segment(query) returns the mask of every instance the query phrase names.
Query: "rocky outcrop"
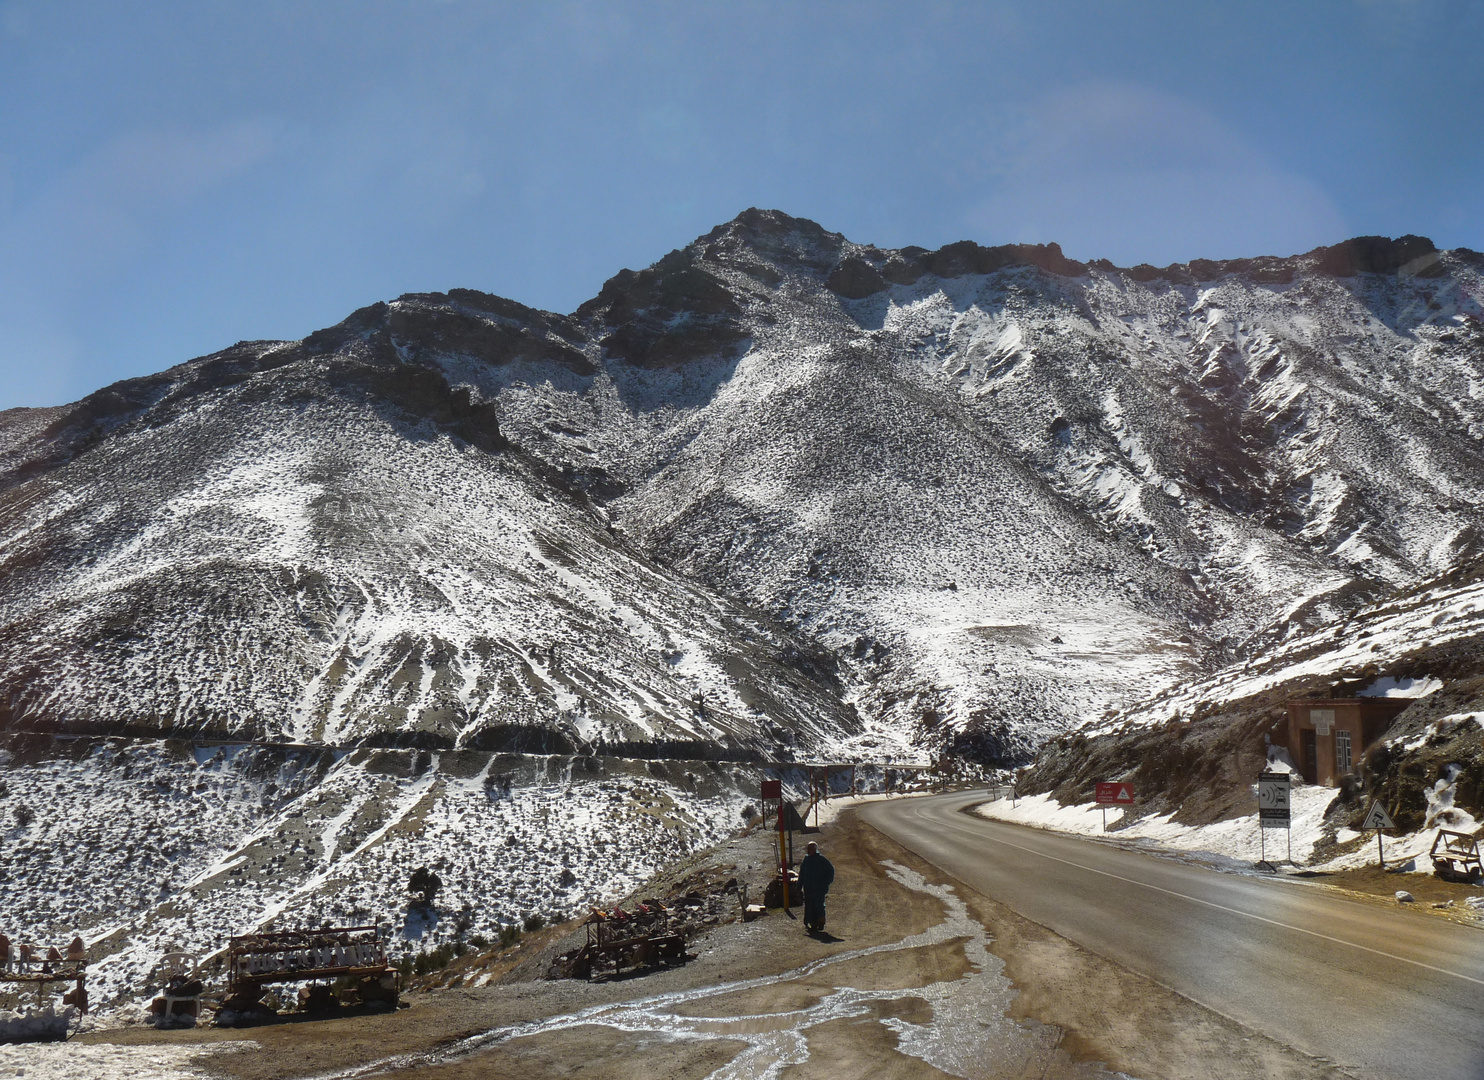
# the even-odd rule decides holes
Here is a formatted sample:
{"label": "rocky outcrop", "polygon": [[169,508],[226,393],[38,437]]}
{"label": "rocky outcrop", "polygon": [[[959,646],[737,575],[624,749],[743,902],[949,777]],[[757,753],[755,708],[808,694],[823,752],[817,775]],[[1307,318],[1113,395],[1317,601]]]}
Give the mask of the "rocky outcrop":
{"label": "rocky outcrop", "polygon": [[730,355],[749,335],[740,318],[742,309],[736,295],[703,265],[703,253],[688,249],[671,253],[654,266],[639,272],[624,270],[606,282],[598,297],[579,308],[577,315],[587,321],[593,336],[611,357],[641,368],[657,369],[677,366],[706,356]]}
{"label": "rocky outcrop", "polygon": [[[1383,740],[1366,752],[1363,764],[1367,791],[1382,803],[1404,833],[1432,826],[1471,832],[1473,821],[1484,820],[1484,673],[1470,678],[1463,678],[1411,706],[1393,725]],[[1447,805],[1439,805],[1438,795],[1447,790]],[[1464,811],[1467,819],[1449,811]]]}
{"label": "rocky outcrop", "polygon": [[861,257],[852,255],[843,260],[830,274],[826,281],[827,288],[848,299],[861,299],[882,291],[888,287],[888,281],[878,269]]}
{"label": "rocky outcrop", "polygon": [[1356,237],[1331,247],[1318,249],[1314,254],[1318,256],[1315,268],[1318,272],[1337,277],[1353,277],[1359,274],[1376,274],[1389,275],[1406,274],[1423,277],[1435,277],[1445,272],[1440,254],[1430,239],[1409,234],[1397,239],[1378,236]]}

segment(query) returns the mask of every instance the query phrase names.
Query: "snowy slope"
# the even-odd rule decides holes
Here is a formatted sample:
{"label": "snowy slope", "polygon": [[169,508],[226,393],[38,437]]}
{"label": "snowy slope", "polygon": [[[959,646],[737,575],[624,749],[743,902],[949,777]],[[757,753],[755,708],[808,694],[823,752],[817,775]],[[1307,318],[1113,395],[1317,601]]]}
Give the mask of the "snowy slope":
{"label": "snowy slope", "polygon": [[[343,754],[319,749],[141,740],[0,736],[5,785],[0,909],[8,913],[3,930],[15,941],[64,943],[79,931],[89,943],[91,993],[104,1006],[146,993],[160,956],[177,948],[212,956],[231,935],[258,928],[378,923],[390,929],[397,954],[474,935],[496,938],[500,928],[536,915],[555,920],[624,894],[672,860],[716,842],[739,824],[757,775],[715,763],[663,763],[604,758],[547,758],[469,751],[362,750]],[[444,883],[432,921],[410,906],[407,879],[418,866],[431,866]],[[24,826],[12,816],[17,806],[30,809]]]}
{"label": "snowy slope", "polygon": [[[1482,258],[1416,238],[1356,240],[1302,256],[1127,269],[1068,261],[1055,246],[879,251],[774,211],[749,211],[642,272],[623,271],[571,317],[464,290],[412,295],[366,308],[301,343],[251,344],[102,392],[67,410],[14,410],[0,418],[0,648],[13,724],[100,713],[114,722],[333,741],[396,733],[434,745],[564,749],[584,741],[768,739],[779,725],[845,753],[905,752],[968,729],[988,752],[1021,757],[1048,734],[1226,664],[1446,570],[1480,551],[1484,474]],[[711,606],[737,601],[782,621],[798,639],[734,628],[708,643]],[[223,626],[271,628],[272,649],[219,632]],[[745,686],[726,668],[734,652],[750,657]]]}
{"label": "snowy slope", "polygon": [[[1414,681],[1429,692],[1440,686],[1439,676],[1451,679],[1477,674],[1484,655],[1484,565],[1476,562],[1355,612],[1352,617],[1310,632],[1296,634],[1206,678],[1160,691],[1104,724],[1091,724],[1085,729],[1088,734],[1162,724],[1174,718],[1209,712],[1277,690],[1346,682],[1406,685]],[[1403,689],[1392,689],[1391,696],[1412,696]]]}
{"label": "snowy slope", "polygon": [[479,434],[368,393],[400,371],[301,359],[246,379],[157,403],[69,462],[0,494],[0,694],[13,728],[80,731],[165,730],[211,736],[352,745],[363,741],[520,750],[569,750],[596,742],[700,741],[743,752],[775,748],[774,728],[789,728],[802,746],[841,735],[854,724],[825,673],[779,628],[655,565],[610,535],[599,517],[509,448],[469,441]]}

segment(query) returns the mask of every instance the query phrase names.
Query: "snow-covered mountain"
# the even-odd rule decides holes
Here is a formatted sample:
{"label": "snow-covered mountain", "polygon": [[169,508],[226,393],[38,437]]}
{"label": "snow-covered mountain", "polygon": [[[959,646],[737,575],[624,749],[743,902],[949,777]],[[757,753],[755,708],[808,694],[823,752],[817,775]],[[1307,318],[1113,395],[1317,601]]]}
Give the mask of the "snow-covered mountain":
{"label": "snow-covered mountain", "polygon": [[499,435],[494,406],[474,403],[434,370],[345,349],[317,354],[311,345],[248,345],[89,397],[12,451],[14,483],[2,494],[4,588],[0,602],[0,713],[11,728],[357,745],[361,743],[569,753],[596,743],[695,743],[743,755],[776,748],[781,732],[801,746],[836,740],[859,726],[841,700],[833,662],[771,622],[661,566],[610,533],[601,508]]}
{"label": "snow-covered mountain", "polygon": [[[484,815],[494,753],[593,756],[594,770],[541,783],[579,804],[633,790],[616,753],[635,759],[867,758],[928,752],[949,740],[1000,760],[1024,759],[1047,737],[1258,655],[1277,656],[1357,610],[1470,562],[1484,545],[1484,256],[1417,238],[1359,238],[1303,255],[1126,269],[1067,259],[1056,245],[879,250],[777,212],[750,210],[643,271],[622,271],[569,317],[459,288],[375,304],[300,342],[249,342],[55,409],[0,412],[0,730],[90,736],[88,753],[12,747],[34,802],[73,776],[105,777],[118,747],[136,739],[163,776],[172,760],[252,822],[263,865],[298,867],[319,897],[348,855],[395,896],[397,869],[367,869],[436,804],[454,821]],[[750,779],[736,771],[680,786],[663,768],[682,848],[732,822]],[[290,784],[215,758],[205,743],[301,744]],[[158,894],[188,912],[187,883],[243,858],[228,831]],[[629,879],[656,856],[654,847],[583,864],[592,881]],[[503,919],[557,900],[484,890],[475,873],[469,895]],[[245,924],[268,917],[287,901],[277,893],[230,909]],[[306,811],[317,822],[312,867],[289,825]],[[42,887],[38,879],[0,879],[0,902]],[[39,858],[35,823],[6,835]],[[203,907],[197,939],[222,929]]]}
{"label": "snow-covered mountain", "polygon": [[[841,658],[850,699],[880,736],[935,743],[944,732],[975,731],[990,749],[1023,754],[1048,732],[1214,667],[1450,567],[1479,550],[1484,418],[1478,383],[1484,350],[1484,260],[1472,252],[1438,252],[1424,239],[1357,239],[1303,256],[1128,270],[1070,262],[1055,246],[879,251],[777,213],[750,211],[643,272],[622,272],[577,313],[593,370],[492,366],[445,353],[437,360],[451,379],[498,403],[506,434],[542,460],[590,483],[620,532],[664,564],[774,614]],[[459,310],[453,294],[401,302]],[[401,343],[397,304],[386,317],[386,336]]]}
{"label": "snow-covered mountain", "polygon": [[402,296],[297,343],[246,343],[155,377],[118,384],[64,410],[12,410],[0,424],[1,696],[12,726],[196,730],[335,742],[418,736],[429,745],[569,748],[594,740],[769,741],[778,727],[842,753],[855,735],[880,746],[980,729],[1005,751],[1024,753],[1046,733],[1448,568],[1480,548],[1484,259],[1416,238],[1355,240],[1303,256],[1127,269],[1068,261],[1055,246],[879,251],[779,213],[752,210],[641,272],[622,271],[570,318],[469,291]]}

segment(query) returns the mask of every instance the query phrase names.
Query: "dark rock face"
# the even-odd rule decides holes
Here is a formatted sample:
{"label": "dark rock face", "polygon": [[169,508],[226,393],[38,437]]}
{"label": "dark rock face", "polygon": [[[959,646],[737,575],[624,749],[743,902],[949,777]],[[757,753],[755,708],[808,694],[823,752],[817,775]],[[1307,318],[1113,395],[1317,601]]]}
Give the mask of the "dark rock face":
{"label": "dark rock face", "polygon": [[[1360,274],[1407,275],[1419,277],[1438,276],[1446,272],[1439,252],[1430,239],[1408,235],[1394,240],[1386,237],[1356,237],[1333,246],[1319,248],[1306,254],[1287,257],[1266,256],[1254,258],[1219,260],[1196,259],[1187,264],[1174,264],[1160,269],[1143,263],[1128,269],[1119,269],[1106,260],[1095,260],[1088,265],[1093,269],[1119,273],[1131,280],[1142,282],[1161,280],[1176,284],[1216,281],[1225,276],[1238,275],[1254,282],[1266,284],[1291,284],[1299,272],[1310,271],[1337,278],[1350,278]],[[1460,260],[1467,260],[1470,254],[1466,249],[1459,249],[1453,255]]]}
{"label": "dark rock face", "polygon": [[364,388],[370,399],[392,401],[409,415],[424,419],[473,445],[490,452],[501,450],[505,445],[499,434],[498,409],[495,401],[476,401],[469,386],[451,388],[444,373],[438,369],[413,366],[390,367],[341,363],[336,369],[337,381],[342,386],[357,385]]}
{"label": "dark rock face", "polygon": [[918,256],[917,261],[926,271],[940,277],[951,278],[972,274],[991,274],[1004,269],[1019,266],[1035,266],[1057,276],[1077,277],[1086,271],[1087,265],[1065,258],[1058,244],[1032,245],[1021,244],[983,247],[971,241],[961,241]]}
{"label": "dark rock face", "polygon": [[1437,249],[1430,239],[1409,234],[1397,239],[1377,236],[1357,237],[1318,251],[1317,271],[1337,277],[1352,277],[1358,274],[1375,274],[1394,275],[1405,270],[1423,276],[1435,267],[1441,272]]}
{"label": "dark rock face", "polygon": [[749,336],[739,320],[740,306],[728,288],[702,265],[693,250],[672,252],[654,266],[638,273],[626,269],[607,282],[598,297],[579,308],[578,317],[586,317],[600,343],[611,356],[641,368],[667,368],[710,355],[727,354]]}
{"label": "dark rock face", "polygon": [[[1457,680],[1433,695],[1414,704],[1393,725],[1384,739],[1366,753],[1363,764],[1367,789],[1381,801],[1403,832],[1435,827],[1470,832],[1473,820],[1484,816],[1484,727],[1474,717],[1484,705],[1484,676],[1476,675]],[[1463,819],[1456,811],[1470,815]]]}
{"label": "dark rock face", "polygon": [[581,331],[569,320],[471,290],[454,289],[450,293],[408,294],[391,305],[380,303],[361,309],[337,326],[311,334],[302,345],[307,356],[337,353],[388,363],[415,361],[425,352],[434,355],[465,355],[490,365],[506,365],[522,361],[557,364],[579,375],[591,375],[596,370],[579,347],[584,340]]}
{"label": "dark rock face", "polygon": [[894,255],[886,260],[880,269],[880,275],[893,284],[902,285],[909,285],[915,283],[922,275],[924,271],[920,263],[913,258]]}
{"label": "dark rock face", "polygon": [[861,299],[882,291],[888,287],[888,281],[878,269],[858,256],[850,256],[843,260],[831,273],[826,282],[827,287],[832,291],[848,299]]}
{"label": "dark rock face", "polygon": [[722,260],[746,252],[759,259],[815,274],[826,273],[849,243],[840,234],[829,232],[813,221],[792,217],[779,211],[750,208],[730,222],[718,226],[698,242],[708,260]]}

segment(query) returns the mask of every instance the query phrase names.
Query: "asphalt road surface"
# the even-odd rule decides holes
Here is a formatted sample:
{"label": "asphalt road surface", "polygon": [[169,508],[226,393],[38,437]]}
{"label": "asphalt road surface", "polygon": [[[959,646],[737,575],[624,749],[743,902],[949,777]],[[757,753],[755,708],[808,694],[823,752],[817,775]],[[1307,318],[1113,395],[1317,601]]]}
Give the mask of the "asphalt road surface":
{"label": "asphalt road surface", "polygon": [[972,792],[869,804],[860,809],[861,818],[966,885],[1081,946],[1294,1048],[1332,1061],[1360,1077],[1417,1080],[1484,1080],[1484,931],[1418,912],[1359,900],[1298,883],[1221,873],[1084,839],[984,819],[959,811],[987,796]]}

